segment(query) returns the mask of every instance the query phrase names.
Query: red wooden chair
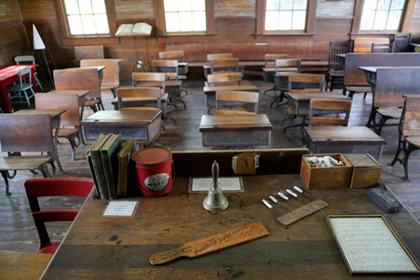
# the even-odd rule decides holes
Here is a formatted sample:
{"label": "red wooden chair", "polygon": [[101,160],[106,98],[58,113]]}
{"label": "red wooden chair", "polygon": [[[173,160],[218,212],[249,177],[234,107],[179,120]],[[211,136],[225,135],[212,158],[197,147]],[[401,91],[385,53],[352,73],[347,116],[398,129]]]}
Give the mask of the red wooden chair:
{"label": "red wooden chair", "polygon": [[65,178],[50,178],[30,179],[25,181],[25,187],[31,210],[40,240],[40,247],[38,251],[40,253],[47,253],[54,254],[61,242],[51,242],[45,224],[47,222],[70,221],[74,220],[78,213],[78,209],[66,209],[48,210],[42,211],[39,206],[38,197],[53,196],[72,196],[87,197],[94,186],[93,180],[88,178],[76,178],[69,177]]}

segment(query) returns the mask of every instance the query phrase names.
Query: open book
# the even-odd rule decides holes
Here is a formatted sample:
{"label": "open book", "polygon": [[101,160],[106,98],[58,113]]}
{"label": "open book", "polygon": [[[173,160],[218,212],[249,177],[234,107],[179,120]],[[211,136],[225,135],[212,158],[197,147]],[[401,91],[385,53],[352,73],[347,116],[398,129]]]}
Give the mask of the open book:
{"label": "open book", "polygon": [[151,36],[152,26],[146,23],[140,22],[142,23],[130,24],[123,24],[119,26],[115,36],[119,37],[122,36]]}

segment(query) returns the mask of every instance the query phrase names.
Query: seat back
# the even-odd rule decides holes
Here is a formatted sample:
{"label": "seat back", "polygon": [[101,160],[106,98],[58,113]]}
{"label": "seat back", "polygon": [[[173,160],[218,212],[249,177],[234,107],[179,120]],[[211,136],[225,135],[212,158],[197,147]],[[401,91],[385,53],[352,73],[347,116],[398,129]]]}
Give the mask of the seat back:
{"label": "seat back", "polygon": [[179,50],[175,51],[171,51],[159,52],[159,59],[162,60],[177,60],[183,62],[185,61],[184,52],[183,50]]}
{"label": "seat back", "polygon": [[31,55],[24,55],[22,56],[16,56],[14,59],[14,60],[17,65],[24,64],[35,64],[35,57]]}
{"label": "seat back", "polygon": [[165,90],[165,83],[166,77],[165,73],[161,73],[141,72],[133,72],[132,75],[132,82],[134,87],[138,86],[141,87],[160,87],[161,89]]}
{"label": "seat back", "polygon": [[405,33],[407,34],[400,33],[402,34],[395,34],[392,43],[392,52],[409,52],[410,50],[411,37],[411,33]]}
{"label": "seat back", "polygon": [[238,63],[238,59],[236,58],[225,58],[223,59],[216,59],[211,61],[211,73],[213,73],[221,71],[228,71],[239,72]]}
{"label": "seat back", "polygon": [[55,90],[89,90],[90,92],[87,97],[94,98],[101,98],[101,93],[99,79],[98,70],[91,68],[68,68],[70,69],[54,70],[54,76]]}
{"label": "seat back", "polygon": [[[323,99],[311,99],[310,104],[310,109],[309,116],[310,114],[309,123],[312,125],[338,125],[347,126],[349,118],[352,103],[351,100],[324,99]],[[341,116],[344,114],[344,117]]]}
{"label": "seat back", "polygon": [[278,59],[288,59],[289,57],[289,55],[287,54],[265,54],[265,56],[264,63],[265,67],[275,67],[275,61]]}
{"label": "seat back", "polygon": [[343,66],[336,54],[343,54],[350,53],[352,50],[352,41],[331,41],[329,47],[329,55],[328,66],[328,70],[343,70]]}
{"label": "seat back", "polygon": [[32,77],[31,68],[27,67],[24,68],[18,71],[18,74],[20,86],[21,89],[25,88],[29,88],[32,87]]}
{"label": "seat back", "polygon": [[177,79],[178,73],[178,60],[153,60],[151,65],[152,71],[152,72],[165,73],[167,78],[170,79]]}
{"label": "seat back", "polygon": [[238,73],[230,73],[222,74],[224,73],[212,74],[208,75],[207,78],[206,86],[212,86],[233,85],[240,85],[241,83],[242,77],[240,72],[236,72]]}
{"label": "seat back", "polygon": [[208,63],[211,63],[212,60],[217,60],[229,58],[233,58],[233,54],[231,53],[219,53],[217,54],[207,54],[207,59]]}
{"label": "seat back", "polygon": [[103,59],[105,58],[104,53],[104,48],[101,44],[96,46],[75,46],[74,48],[76,61],[80,61],[84,59]]}
{"label": "seat back", "polygon": [[301,70],[301,59],[276,59],[275,61],[275,65],[276,73],[283,72],[300,72]]}
{"label": "seat back", "polygon": [[371,52],[374,53],[388,53],[392,52],[392,44],[379,44],[373,43],[371,48]]}
{"label": "seat back", "polygon": [[124,107],[124,99],[131,98],[135,98],[147,100],[156,100],[156,107],[160,109],[162,108],[161,104],[162,90],[161,88],[155,87],[128,87],[126,88],[119,88],[117,91],[117,95],[119,107],[120,109]]}
{"label": "seat back", "polygon": [[51,152],[54,150],[51,123],[51,116],[48,114],[0,114],[0,132],[1,152]]}
{"label": "seat back", "polygon": [[78,127],[80,124],[80,110],[79,97],[75,94],[70,95],[65,94],[43,93],[37,93],[35,96],[35,105],[36,109],[66,109],[66,112],[61,115],[61,119],[60,124],[63,126],[69,126]]}
{"label": "seat back", "polygon": [[226,104],[230,104],[226,107],[228,107],[232,108],[233,106],[245,104],[252,104],[254,108],[253,109],[253,113],[258,113],[258,111],[259,93],[255,92],[230,91],[217,91],[216,94],[216,109],[219,110],[223,109],[223,105]]}
{"label": "seat back", "polygon": [[289,90],[296,89],[317,89],[321,92],[322,92],[324,87],[325,81],[325,75],[321,74],[302,74],[299,73],[295,74],[289,75],[288,80],[288,88]]}
{"label": "seat back", "polygon": [[402,136],[420,136],[420,95],[404,95],[405,100],[403,110],[401,121],[402,127]]}
{"label": "seat back", "polygon": [[102,86],[110,85],[114,85],[112,86],[118,87],[120,83],[120,64],[121,60],[119,59],[84,59],[80,61],[80,66],[83,67],[88,67],[103,66],[107,67],[103,70]]}
{"label": "seat back", "polygon": [[89,178],[73,178],[70,177],[66,178],[53,178],[31,179],[25,181],[24,185],[34,221],[40,240],[40,249],[47,246],[51,243],[45,224],[47,222],[70,221],[74,220],[78,213],[78,209],[66,209],[48,210],[42,211],[39,204],[38,197],[76,196],[81,197],[87,197],[94,186],[93,180]]}

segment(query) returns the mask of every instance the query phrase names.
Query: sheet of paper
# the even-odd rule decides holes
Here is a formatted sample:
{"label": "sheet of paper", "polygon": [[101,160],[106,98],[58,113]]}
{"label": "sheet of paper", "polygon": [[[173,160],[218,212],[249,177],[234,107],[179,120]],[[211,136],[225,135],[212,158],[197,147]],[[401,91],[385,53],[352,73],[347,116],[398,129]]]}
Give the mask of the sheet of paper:
{"label": "sheet of paper", "polygon": [[[243,186],[241,177],[222,177],[218,179],[218,181],[219,187],[223,190],[221,191],[230,192],[243,192]],[[190,191],[193,192],[206,192],[210,189],[211,185],[212,187],[213,179],[209,177],[210,178],[192,178],[191,186]]]}
{"label": "sheet of paper", "polygon": [[330,219],[331,226],[349,263],[352,271],[356,272],[367,271],[367,272],[382,271],[396,272],[401,271],[418,271],[416,267],[396,238],[381,217],[346,217],[340,218],[334,217]]}
{"label": "sheet of paper", "polygon": [[129,217],[134,216],[136,210],[139,203],[138,201],[110,201],[108,205],[103,214],[103,217]]}

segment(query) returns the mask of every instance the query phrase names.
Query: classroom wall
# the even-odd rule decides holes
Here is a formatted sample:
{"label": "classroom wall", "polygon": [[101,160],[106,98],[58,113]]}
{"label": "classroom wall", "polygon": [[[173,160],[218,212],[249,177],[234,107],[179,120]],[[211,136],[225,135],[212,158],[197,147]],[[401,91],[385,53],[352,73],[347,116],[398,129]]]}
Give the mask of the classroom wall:
{"label": "classroom wall", "polygon": [[28,53],[28,46],[24,28],[21,17],[19,7],[17,0],[1,0],[0,3],[0,67],[9,65],[14,63],[14,57],[21,54]]}
{"label": "classroom wall", "polygon": [[[190,61],[204,61],[206,53],[231,52],[240,59],[262,59],[265,53],[287,53],[292,57],[299,57],[303,59],[327,59],[328,45],[331,40],[348,40],[350,36],[355,0],[334,1],[318,0],[317,5],[315,28],[315,35],[285,36],[256,36],[256,2],[262,0],[215,0],[215,22],[216,36],[153,37],[146,39],[138,39],[136,43],[132,38],[119,39],[119,44],[105,46],[106,57],[124,59],[122,73],[122,78],[126,79],[130,77],[136,57],[149,61],[156,58],[159,51],[181,49],[185,51],[186,59]],[[70,67],[74,58],[74,51],[72,46],[63,46],[61,40],[54,2],[50,0],[19,0],[20,7],[25,25],[30,30],[30,24],[35,23],[43,39],[52,52],[58,67]],[[155,25],[153,0],[115,0],[115,5],[117,24],[144,21]],[[420,0],[416,0],[416,5],[411,24],[410,32],[420,32]],[[255,43],[267,43],[267,46],[256,46]]]}

